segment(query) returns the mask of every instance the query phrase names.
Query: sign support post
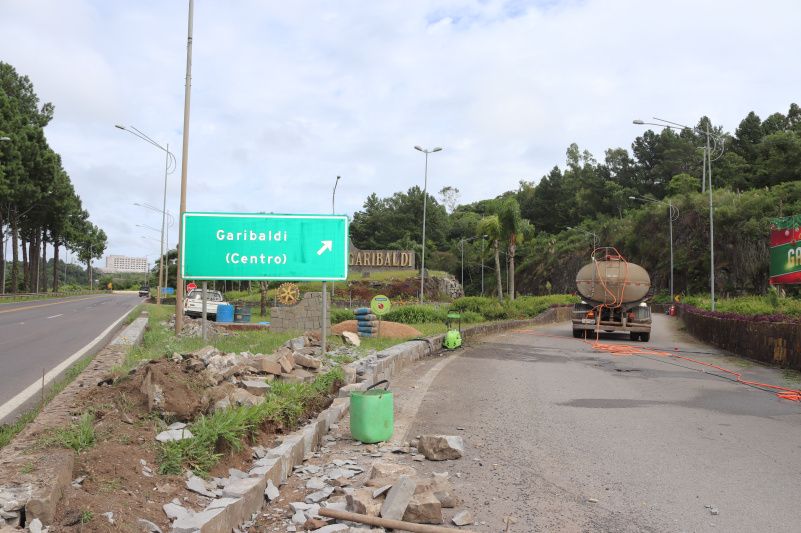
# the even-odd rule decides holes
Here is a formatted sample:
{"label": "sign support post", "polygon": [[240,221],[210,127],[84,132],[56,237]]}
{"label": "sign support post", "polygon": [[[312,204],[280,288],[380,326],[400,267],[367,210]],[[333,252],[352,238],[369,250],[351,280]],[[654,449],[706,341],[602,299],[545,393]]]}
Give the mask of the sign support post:
{"label": "sign support post", "polygon": [[324,356],[327,350],[327,341],[328,319],[328,308],[327,293],[326,282],[322,282],[322,314],[321,337],[321,354]]}
{"label": "sign support post", "polygon": [[380,339],[381,331],[381,324],[382,316],[390,312],[392,306],[389,298],[384,295],[376,295],[371,301],[370,307],[372,311],[378,318],[378,328],[377,335]]}
{"label": "sign support post", "polygon": [[202,281],[202,322],[201,326],[202,338],[205,342],[207,339],[207,281]]}

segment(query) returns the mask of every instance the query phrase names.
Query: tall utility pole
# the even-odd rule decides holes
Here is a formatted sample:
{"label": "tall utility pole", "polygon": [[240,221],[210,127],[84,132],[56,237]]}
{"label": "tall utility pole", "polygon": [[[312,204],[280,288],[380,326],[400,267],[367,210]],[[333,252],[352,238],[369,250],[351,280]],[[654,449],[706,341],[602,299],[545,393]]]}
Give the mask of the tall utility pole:
{"label": "tall utility pole", "polygon": [[426,220],[427,198],[427,177],[428,157],[430,153],[434,153],[442,150],[442,147],[437,147],[431,150],[421,148],[420,146],[414,146],[415,149],[424,153],[425,157],[424,185],[423,196],[423,210],[422,233],[421,269],[420,295],[419,302],[422,305],[424,298],[425,263],[425,256],[426,244],[425,240],[426,232]]}
{"label": "tall utility pole", "polygon": [[703,130],[656,117],[652,118],[662,123],[650,123],[637,119],[632,122],[638,125],[650,125],[679,130],[687,129],[705,137],[705,144],[703,148],[702,187],[707,189],[709,198],[710,242],[710,288],[711,310],[716,311],[715,281],[714,242],[714,216],[712,180],[711,161],[716,160],[722,156],[725,149],[725,142],[722,137],[709,131],[708,123]]}
{"label": "tall utility pole", "polygon": [[629,196],[629,199],[647,202],[662,204],[668,206],[669,224],[670,259],[670,275],[669,282],[670,300],[672,304],[674,301],[674,257],[673,234],[673,222],[677,220],[679,216],[679,209],[675,206],[670,201],[666,202],[644,197]]}
{"label": "tall utility pole", "polygon": [[183,323],[183,311],[184,281],[182,276],[183,246],[183,238],[182,234],[183,224],[183,215],[186,209],[187,166],[188,162],[189,129],[190,111],[191,83],[192,44],[193,40],[193,10],[194,0],[189,0],[187,50],[183,131],[181,182],[180,205],[179,211],[177,256],[175,326],[176,335],[181,334]]}

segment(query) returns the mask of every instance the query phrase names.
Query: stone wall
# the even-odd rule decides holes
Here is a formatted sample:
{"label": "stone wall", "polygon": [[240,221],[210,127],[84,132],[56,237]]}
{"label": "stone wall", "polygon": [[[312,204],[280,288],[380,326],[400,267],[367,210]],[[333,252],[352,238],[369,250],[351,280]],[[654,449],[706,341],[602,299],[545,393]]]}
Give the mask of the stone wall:
{"label": "stone wall", "polygon": [[317,330],[322,330],[322,292],[307,292],[296,306],[288,307],[271,307],[270,330],[275,331],[302,330],[300,331]]}
{"label": "stone wall", "polygon": [[758,322],[702,315],[685,306],[679,305],[678,313],[690,334],[703,341],[742,357],[801,371],[801,326],[796,323],[768,322]]}

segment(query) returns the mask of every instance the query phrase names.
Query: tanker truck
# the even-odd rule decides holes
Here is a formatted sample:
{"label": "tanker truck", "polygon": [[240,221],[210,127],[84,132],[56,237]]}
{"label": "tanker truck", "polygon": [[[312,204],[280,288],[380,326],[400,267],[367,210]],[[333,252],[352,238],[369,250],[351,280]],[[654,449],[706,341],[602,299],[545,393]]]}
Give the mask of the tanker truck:
{"label": "tanker truck", "polygon": [[577,338],[595,336],[597,332],[612,332],[623,331],[628,332],[632,341],[648,342],[650,338],[651,324],[651,310],[646,302],[650,295],[650,278],[648,272],[641,266],[628,262],[613,249],[598,249],[593,255],[592,262],[579,269],[576,278],[576,286],[582,301],[574,305],[572,316],[573,336]]}

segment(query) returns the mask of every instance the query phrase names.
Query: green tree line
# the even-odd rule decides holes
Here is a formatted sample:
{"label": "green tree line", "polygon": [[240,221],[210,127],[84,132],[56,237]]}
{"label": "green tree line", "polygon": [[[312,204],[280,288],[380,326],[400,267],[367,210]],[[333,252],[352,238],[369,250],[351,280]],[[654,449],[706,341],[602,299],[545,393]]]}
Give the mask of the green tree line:
{"label": "green tree line", "polygon": [[[10,259],[10,274],[3,289],[15,293],[21,290],[29,292],[39,290],[58,289],[60,269],[51,267],[52,281],[49,285],[47,273],[47,243],[54,249],[54,264],[59,264],[59,254],[62,247],[71,250],[90,269],[90,260],[102,257],[106,247],[106,234],[90,221],[88,212],[84,209],[58,154],[48,144],[44,130],[53,117],[54,107],[50,102],[41,104],[29,77],[20,74],[9,64],[0,61],[0,162],[0,272],[6,273],[6,262]],[[4,257],[6,239],[10,239],[12,258]]]}
{"label": "green tree line", "polygon": [[[648,268],[656,289],[666,291],[669,274],[668,206],[634,200],[630,196],[674,204],[679,210],[679,218],[674,222],[675,290],[701,293],[709,288],[709,198],[701,192],[702,161],[706,130],[722,139],[723,153],[712,162],[715,229],[716,289],[722,293],[763,293],[768,287],[768,237],[771,218],[801,213],[801,108],[793,103],[786,114],[775,112],[763,120],[751,111],[731,134],[702,116],[695,128],[647,130],[633,140],[630,151],[624,148],[607,148],[602,161],[573,143],[567,148],[564,167],[555,166],[539,180],[520,180],[518,188],[491,199],[455,206],[454,187],[445,187],[438,198],[428,195],[426,266],[461,277],[463,249],[467,293],[479,294],[482,269],[485,277],[484,293],[513,298],[515,293],[574,292],[574,276],[579,267],[589,261],[595,233],[600,245],[615,246],[627,259]],[[420,249],[423,191],[416,187],[384,199],[371,195],[353,219],[351,236],[358,248]]]}

